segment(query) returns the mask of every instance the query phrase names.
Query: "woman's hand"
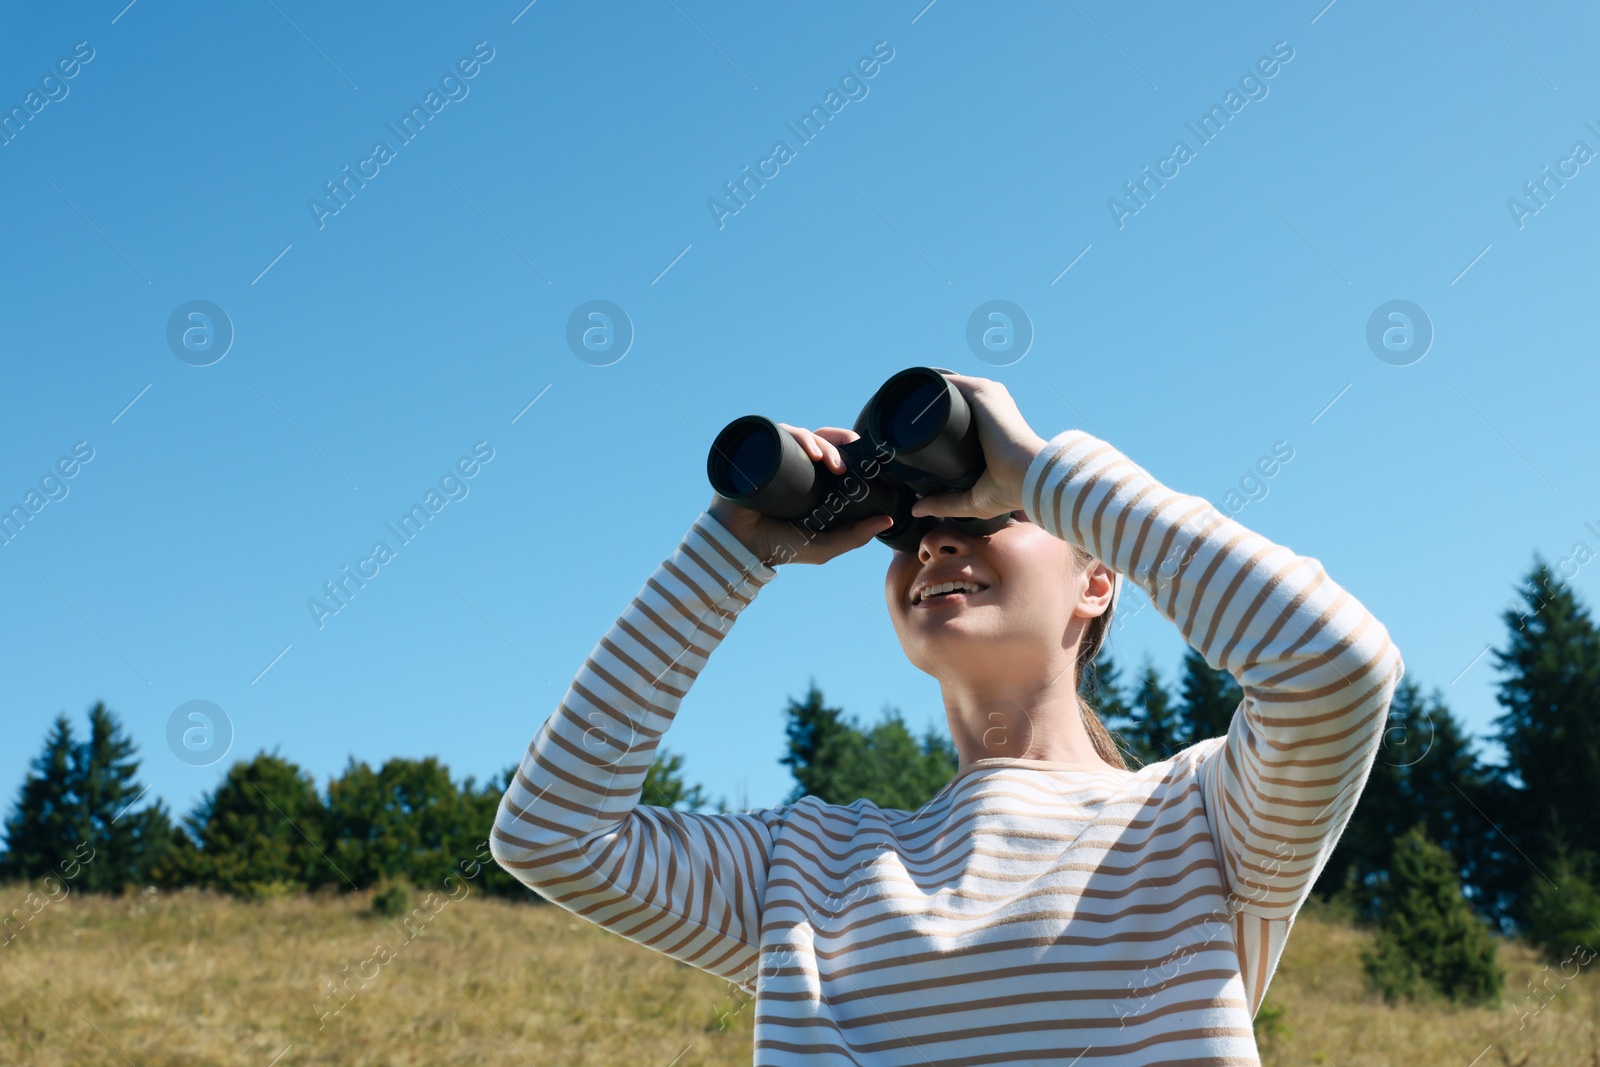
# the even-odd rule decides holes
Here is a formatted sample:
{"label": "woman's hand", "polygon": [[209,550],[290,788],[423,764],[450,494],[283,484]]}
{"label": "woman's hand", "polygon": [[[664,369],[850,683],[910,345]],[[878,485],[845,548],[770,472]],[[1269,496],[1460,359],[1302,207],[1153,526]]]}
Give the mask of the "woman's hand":
{"label": "woman's hand", "polygon": [[[762,562],[774,567],[787,562],[819,564],[864,544],[893,525],[893,518],[887,514],[869,517],[854,524],[817,533],[800,523],[773,518],[735,504],[718,494],[706,510]],[[828,470],[840,475],[847,469],[836,446],[856,439],[859,435],[851,430],[835,427],[822,427],[813,431],[778,422],[780,428],[790,433],[813,461],[825,461]]]}
{"label": "woman's hand", "polygon": [[994,380],[951,373],[945,375],[968,401],[977,423],[980,444],[986,461],[986,470],[969,490],[922,497],[912,508],[912,515],[996,517],[1023,507],[1022,490],[1024,477],[1031,462],[1046,442],[1030,428],[1004,385]]}

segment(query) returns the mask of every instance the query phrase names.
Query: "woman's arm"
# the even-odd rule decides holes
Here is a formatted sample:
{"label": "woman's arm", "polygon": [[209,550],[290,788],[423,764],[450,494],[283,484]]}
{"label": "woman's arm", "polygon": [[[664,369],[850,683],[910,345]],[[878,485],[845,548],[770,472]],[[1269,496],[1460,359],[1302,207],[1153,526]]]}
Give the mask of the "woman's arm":
{"label": "woman's arm", "polygon": [[682,699],[739,614],[776,573],[705,511],[597,644],[551,716],[539,728],[498,808],[490,850],[502,867],[546,898],[623,936],[737,983],[752,982],[757,961],[760,915],[771,843],[783,809],[703,816],[639,804],[646,773]]}
{"label": "woman's arm", "polygon": [[1029,465],[1023,483],[1024,507],[1047,531],[1073,540],[1142,588],[1213,668],[1232,672],[1245,693],[1224,742],[1205,753],[1203,767],[1208,805],[1218,831],[1227,880],[1242,909],[1269,918],[1287,918],[1299,907],[1349,816],[1381,740],[1387,705],[1405,668],[1384,626],[1357,600],[1328,577],[1321,564],[1243,527],[1201,498],[1170,490],[1112,446],[1082,431],[1069,430],[1048,441]]}
{"label": "woman's arm", "polygon": [[[510,873],[560,906],[630,939],[754,990],[758,961],[761,914],[773,841],[787,808],[718,815],[689,814],[638,803],[658,745],[691,686],[737,617],[783,564],[820,564],[862,545],[893,524],[889,515],[872,516],[820,533],[740,507],[717,495],[596,646],[552,715],[541,725],[500,803],[490,840],[491,854]],[[811,430],[779,423],[813,460],[839,475],[846,469],[838,447],[857,436],[838,427]]]}
{"label": "woman's arm", "polygon": [[1225,737],[1198,742],[1198,772],[1229,895],[1228,913],[1218,918],[1233,925],[1255,1005],[1274,969],[1287,929],[1346,825],[1375,758],[1392,695],[1405,666],[1385,627],[1354,597],[1328,577],[1322,565],[1243,527],[1201,498],[1170,490],[1112,446],[1082,431],[1069,430],[1044,443],[1027,467],[1020,494],[1028,514],[1048,531],[1076,542],[1142,588],[1212,667],[1233,673],[1244,693]]}
{"label": "woman's arm", "polygon": [[1375,758],[1393,693],[1405,667],[1384,626],[1326,574],[1320,563],[1255,534],[1199,498],[1170,490],[1112,446],[1082,431],[1068,430],[1046,442],[1032,431],[1001,382],[949,374],[974,412],[988,469],[970,490],[924,498],[913,507],[914,514],[994,516],[1022,506],[1030,518],[1054,535],[1074,542],[1142,588],[1214,669],[1228,669],[1244,691],[1225,737],[1200,741],[1173,759],[1193,759],[1228,895],[1215,920],[1231,926],[1251,1007],[1258,1009],[1292,921],[1345,827]]}

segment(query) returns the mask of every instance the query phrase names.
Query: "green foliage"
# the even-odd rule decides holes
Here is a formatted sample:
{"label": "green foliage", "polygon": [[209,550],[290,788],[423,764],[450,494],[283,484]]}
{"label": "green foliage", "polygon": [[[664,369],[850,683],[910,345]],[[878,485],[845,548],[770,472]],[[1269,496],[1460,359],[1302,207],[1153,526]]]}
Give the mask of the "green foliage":
{"label": "green foliage", "polygon": [[34,759],[5,828],[8,849],[0,863],[0,874],[13,880],[49,876],[69,881],[79,890],[107,892],[147,882],[174,844],[175,832],[165,808],[159,801],[137,810],[142,792],[135,779],[138,766],[133,744],[101,701],[89,710],[89,737],[78,743],[66,716],[57,716],[40,755]]}
{"label": "green foliage", "polygon": [[1229,671],[1213,669],[1198,651],[1192,648],[1186,649],[1180,671],[1179,686],[1182,702],[1183,740],[1186,745],[1227,734],[1234,713],[1243,699],[1242,689]]}
{"label": "green foliage", "polygon": [[1152,662],[1146,655],[1131,687],[1131,707],[1127,715],[1126,725],[1118,724],[1117,734],[1141,766],[1166,760],[1185,746],[1183,728],[1179,712]]}
{"label": "green foliage", "polygon": [[388,877],[408,877],[418,885],[439,886],[455,871],[460,860],[473,854],[476,841],[486,837],[488,828],[475,825],[475,811],[437,757],[415,760],[396,757],[386,761],[378,771],[351,757],[341,777],[329,781],[323,837],[332,844],[328,855],[350,888],[365,889]]}
{"label": "green foliage", "polygon": [[135,747],[103,703],[98,703],[90,710],[90,736],[77,751],[72,785],[80,800],[88,837],[97,851],[93,862],[86,865],[83,890],[105,893],[145,881],[151,867],[170,846],[174,827],[160,800],[135,812],[142,791],[135,781],[139,761],[134,756]]}
{"label": "green foliage", "polygon": [[1483,920],[1476,916],[1462,895],[1453,857],[1429,839],[1420,824],[1403,835],[1396,845],[1392,863],[1378,890],[1379,917],[1374,946],[1363,952],[1363,964],[1370,984],[1388,1000],[1444,998],[1470,1004],[1497,1003],[1506,975],[1498,959],[1496,941]]}
{"label": "green foliage", "polygon": [[803,701],[791,701],[786,711],[789,751],[780,761],[791,768],[797,784],[788,801],[792,803],[809,794],[831,804],[847,805],[863,797],[882,807],[913,811],[925,804],[954,776],[958,761],[952,743],[939,732],[930,728],[920,742],[913,737],[898,711],[886,711],[881,720],[868,729],[845,717],[841,709],[825,706],[822,694],[813,680]]}
{"label": "green foliage", "polygon": [[[1492,848],[1492,829],[1477,810],[1484,807],[1489,773],[1480,763],[1459,720],[1449,711],[1437,687],[1427,699],[1414,679],[1404,677],[1395,690],[1379,749],[1359,801],[1332,855],[1317,879],[1316,892],[1329,899],[1343,891],[1367,919],[1376,916],[1372,890],[1391,865],[1397,844],[1406,830],[1421,823],[1430,838],[1452,855],[1459,877],[1479,895]],[[1480,899],[1473,900],[1480,910],[1491,911]]]}
{"label": "green foliage", "polygon": [[1503,855],[1501,892],[1519,896],[1518,917],[1527,922],[1533,918],[1527,907],[1536,876],[1519,853],[1543,869],[1561,847],[1600,855],[1600,806],[1594,803],[1595,783],[1600,780],[1600,632],[1572,589],[1536,556],[1534,567],[1519,588],[1522,606],[1502,613],[1508,628],[1508,644],[1494,653],[1498,668],[1505,673],[1496,694],[1504,712],[1496,719],[1497,737],[1507,753],[1502,790],[1505,808],[1499,824],[1514,846]]}
{"label": "green foliage", "polygon": [[660,748],[648,769],[642,791],[641,802],[651,806],[696,812],[705,807],[708,803],[701,785],[687,785],[682,774],[683,756],[669,753],[665,748]]}
{"label": "green foliage", "polygon": [[388,918],[399,917],[410,912],[412,905],[412,893],[408,884],[403,880],[385,882],[374,894],[371,901],[371,911],[373,915]]}
{"label": "green foliage", "polygon": [[1592,958],[1600,944],[1600,892],[1595,883],[1595,857],[1587,852],[1570,856],[1563,853],[1550,871],[1551,879],[1538,878],[1533,884],[1529,909],[1528,940],[1542,951],[1549,962],[1559,962],[1579,949]]}
{"label": "green foliage", "polygon": [[325,810],[311,778],[296,765],[265,751],[247,762],[241,761],[230,767],[222,783],[184,821],[199,847],[187,856],[189,867],[181,873],[184,881],[244,895],[256,895],[260,887],[280,883],[291,886],[314,887],[342,877],[326,860],[323,833]]}
{"label": "green foliage", "polygon": [[7,842],[4,870],[7,879],[23,880],[57,873],[57,865],[73,855],[76,847],[85,840],[86,825],[73,786],[73,763],[77,747],[69,720],[63,715],[57,715],[43,750],[34,760],[5,826]]}
{"label": "green foliage", "polygon": [[523,902],[542,902],[543,898],[530,890],[492,859],[489,850],[489,839],[500,802],[517,770],[517,764],[512,764],[479,786],[474,776],[467,776],[461,786],[461,795],[471,829],[470,850],[462,852],[456,859],[457,876],[469,883],[472,892],[503,897]]}
{"label": "green foliage", "polygon": [[1095,711],[1111,738],[1131,767],[1151,762],[1148,748],[1141,743],[1138,719],[1123,692],[1120,667],[1103,643],[1093,662],[1083,676],[1078,695]]}

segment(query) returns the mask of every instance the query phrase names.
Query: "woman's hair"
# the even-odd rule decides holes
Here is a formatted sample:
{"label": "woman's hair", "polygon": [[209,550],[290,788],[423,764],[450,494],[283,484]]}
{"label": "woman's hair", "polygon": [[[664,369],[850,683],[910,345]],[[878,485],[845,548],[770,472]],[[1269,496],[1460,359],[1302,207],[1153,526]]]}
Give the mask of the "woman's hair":
{"label": "woman's hair", "polygon": [[[1076,689],[1078,693],[1083,725],[1098,755],[1106,762],[1118,768],[1129,769],[1121,750],[1088,698],[1099,693],[1099,679],[1096,669],[1096,662],[1110,629],[1114,605],[1088,623],[1079,646],[1075,670]],[[1096,561],[1092,555],[1076,544],[1070,543],[1076,569],[1081,569]]]}

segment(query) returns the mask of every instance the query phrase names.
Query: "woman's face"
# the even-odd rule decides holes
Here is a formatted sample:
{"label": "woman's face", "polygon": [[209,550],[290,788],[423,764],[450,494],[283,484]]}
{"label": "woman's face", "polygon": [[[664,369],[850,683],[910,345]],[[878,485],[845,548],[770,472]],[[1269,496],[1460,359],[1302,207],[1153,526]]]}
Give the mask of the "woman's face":
{"label": "woman's face", "polygon": [[[1084,622],[1098,612],[1092,605],[1075,629],[1072,623],[1095,563],[1079,572],[1069,543],[1046,532],[1017,510],[1008,523],[989,535],[972,536],[947,520],[938,522],[913,552],[895,551],[886,573],[886,599],[900,644],[914,665],[935,677],[976,679],[996,671],[1053,672],[1060,670],[1075,647]],[[923,588],[937,589],[945,579],[976,582],[978,591],[919,596]]]}

